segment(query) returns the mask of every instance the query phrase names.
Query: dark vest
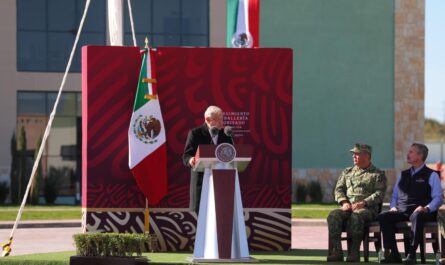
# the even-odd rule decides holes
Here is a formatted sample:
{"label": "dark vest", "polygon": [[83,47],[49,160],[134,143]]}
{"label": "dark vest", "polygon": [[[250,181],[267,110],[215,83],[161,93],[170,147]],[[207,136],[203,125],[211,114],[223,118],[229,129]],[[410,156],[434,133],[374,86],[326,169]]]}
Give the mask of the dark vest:
{"label": "dark vest", "polygon": [[405,212],[412,213],[419,205],[426,206],[432,200],[431,193],[431,187],[429,184],[429,179],[431,175],[434,171],[426,166],[423,167],[423,168],[413,175],[411,175],[411,169],[406,170],[402,171],[400,180],[399,184],[398,203],[398,208],[401,212]]}

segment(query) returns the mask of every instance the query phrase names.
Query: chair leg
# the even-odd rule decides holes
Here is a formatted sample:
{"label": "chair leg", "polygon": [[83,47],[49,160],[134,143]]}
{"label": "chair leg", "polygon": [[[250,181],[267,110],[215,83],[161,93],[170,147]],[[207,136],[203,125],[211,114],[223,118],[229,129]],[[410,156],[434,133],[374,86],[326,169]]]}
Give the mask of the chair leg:
{"label": "chair leg", "polygon": [[438,235],[437,233],[432,233],[431,235],[433,239],[433,243],[432,244],[433,250],[435,254],[438,253],[439,249],[439,242],[438,244],[439,240]]}
{"label": "chair leg", "polygon": [[377,252],[381,250],[382,249],[382,245],[381,234],[380,232],[376,232],[375,231],[374,236],[377,240],[378,241],[374,242],[375,247],[376,251]]}
{"label": "chair leg", "polygon": [[352,238],[349,234],[347,237],[347,252],[349,256],[351,254]]}
{"label": "chair leg", "polygon": [[425,259],[425,255],[426,239],[426,235],[427,234],[423,233],[423,237],[419,245],[420,245],[420,249],[421,263],[424,264],[425,264],[426,260]]}
{"label": "chair leg", "polygon": [[333,248],[331,240],[328,239],[328,256],[332,254],[332,250]]}

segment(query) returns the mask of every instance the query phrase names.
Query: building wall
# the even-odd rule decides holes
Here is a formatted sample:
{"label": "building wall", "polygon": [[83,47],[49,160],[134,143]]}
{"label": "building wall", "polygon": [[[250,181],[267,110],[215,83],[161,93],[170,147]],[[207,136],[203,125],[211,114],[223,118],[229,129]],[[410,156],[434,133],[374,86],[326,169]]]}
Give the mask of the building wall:
{"label": "building wall", "polygon": [[[27,72],[17,72],[17,21],[16,0],[2,0],[0,3],[0,34],[2,37],[2,45],[0,45],[0,111],[0,144],[3,148],[0,149],[0,181],[6,180],[9,181],[11,159],[10,150],[10,140],[16,128],[17,115],[17,91],[21,90],[34,91],[58,91],[64,73]],[[225,47],[225,13],[220,11],[225,9],[225,1],[215,0],[210,0],[209,14],[210,22],[210,46],[215,47]],[[81,91],[81,73],[74,73],[68,75],[63,91]],[[76,54],[80,53],[80,47],[77,47]],[[36,144],[29,142],[28,145],[33,147]]]}
{"label": "building wall", "polygon": [[[386,169],[391,185],[398,171],[406,166],[405,155],[411,141],[423,141],[425,0],[378,0],[372,1],[358,0],[282,0],[278,3],[272,0],[261,0],[260,47],[294,47],[294,105],[293,182],[319,179],[323,186],[326,200],[331,198],[330,191],[343,167],[350,165],[350,156],[347,150],[356,141],[368,142],[375,147],[374,159],[376,165]],[[0,145],[0,179],[9,175],[11,159],[9,150],[10,139],[16,127],[16,94],[18,90],[57,91],[64,73],[50,73],[16,72],[16,0],[1,0],[0,5],[0,33],[2,40],[0,51]],[[226,1],[210,0],[210,47],[224,47],[226,32]],[[79,72],[68,76],[64,91],[80,91],[82,86]],[[366,101],[364,106],[372,112],[359,111],[344,103],[348,100]],[[364,87],[372,91],[372,101],[352,88]],[[363,125],[361,121],[373,121],[377,116],[381,130],[370,130],[376,125],[372,122]],[[376,41],[387,44],[386,48],[382,46],[375,47]],[[346,125],[348,130],[340,130],[341,125]],[[349,123],[360,126],[348,127]],[[368,102],[377,101],[375,106]],[[302,53],[304,47],[308,52]],[[375,67],[381,65],[381,70]],[[341,52],[336,53],[334,48]]]}
{"label": "building wall", "polygon": [[209,5],[210,27],[210,47],[225,47],[226,45],[226,1],[216,0],[209,0]]}
{"label": "building wall", "polygon": [[424,85],[425,39],[425,0],[395,0],[395,64],[394,68],[395,88],[395,130],[394,134],[395,144],[394,148],[395,152],[395,168],[399,170],[408,166],[405,159],[408,150],[411,143],[415,141],[424,142],[424,93],[425,89]]}
{"label": "building wall", "polygon": [[373,160],[380,167],[393,168],[393,147],[394,104],[393,95],[394,35],[393,31],[394,3],[386,0],[370,1],[342,0],[333,1],[316,0],[281,1],[279,6],[273,1],[261,1],[261,47],[290,47],[294,48],[293,133],[293,168],[340,168],[350,164],[351,158],[348,151],[355,142],[362,142],[370,144],[374,147]]}
{"label": "building wall", "polygon": [[[0,150],[0,179],[9,176],[11,159],[10,152],[10,140],[16,127],[16,92],[19,90],[54,91],[58,91],[63,77],[63,73],[51,73],[17,72],[17,65],[16,54],[17,44],[16,37],[17,33],[16,28],[16,0],[2,0],[0,3],[0,36],[2,36],[2,45],[0,45],[0,114],[0,146],[3,146]],[[74,74],[69,74],[63,91],[81,91],[81,77],[79,72]],[[79,48],[76,52],[80,52]]]}
{"label": "building wall", "polygon": [[262,0],[261,5],[261,47],[290,47],[294,49],[293,171],[294,194],[296,183],[305,183],[312,180],[319,180],[324,190],[324,200],[332,200],[332,190],[338,176],[344,167],[351,165],[351,159],[348,150],[354,142],[366,142],[374,146],[373,160],[377,166],[385,169],[388,177],[388,195],[390,194],[397,173],[406,166],[405,155],[412,141],[423,141],[424,71],[424,0],[366,1],[342,0],[333,1],[315,0],[280,1],[280,6],[273,1]]}

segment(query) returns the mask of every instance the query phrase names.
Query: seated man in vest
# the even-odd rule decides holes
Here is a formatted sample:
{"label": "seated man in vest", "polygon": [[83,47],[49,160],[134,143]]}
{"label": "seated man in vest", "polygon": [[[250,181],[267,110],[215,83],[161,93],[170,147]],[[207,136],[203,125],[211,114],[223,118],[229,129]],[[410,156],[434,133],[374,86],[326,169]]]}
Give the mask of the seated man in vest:
{"label": "seated man in vest", "polygon": [[436,220],[437,210],[443,202],[442,192],[439,175],[424,164],[428,154],[428,149],[425,145],[417,143],[413,143],[410,148],[407,155],[407,161],[412,167],[404,171],[398,176],[394,187],[389,211],[384,213],[380,214],[378,218],[383,236],[383,243],[385,250],[385,258],[380,262],[385,263],[400,263],[402,260],[397,248],[395,237],[395,226],[397,222],[406,221],[411,221],[411,229],[410,248],[405,250],[406,257],[403,261],[404,264],[412,264],[416,263],[415,254],[420,241],[423,237],[423,228],[425,222]]}
{"label": "seated man in vest", "polygon": [[342,207],[331,211],[327,219],[329,234],[329,240],[332,246],[331,254],[327,257],[327,262],[343,261],[343,254],[341,244],[341,239],[342,227],[346,224],[347,231],[352,240],[351,248],[346,261],[351,262],[359,262],[360,259],[359,252],[361,241],[363,239],[364,227],[365,222],[374,220],[377,216],[379,211],[379,206],[382,202],[386,189],[386,178],[385,173],[374,166],[371,162],[371,146],[364,144],[357,144],[351,150],[354,166],[345,169],[340,176],[338,180],[334,191],[335,195],[335,199]]}

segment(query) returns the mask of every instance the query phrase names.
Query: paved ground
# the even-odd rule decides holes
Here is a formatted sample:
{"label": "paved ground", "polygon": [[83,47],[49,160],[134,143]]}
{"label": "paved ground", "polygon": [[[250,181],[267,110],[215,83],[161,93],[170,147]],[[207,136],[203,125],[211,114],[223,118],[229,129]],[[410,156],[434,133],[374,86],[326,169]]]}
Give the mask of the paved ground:
{"label": "paved ground", "polygon": [[[25,228],[16,230],[12,246],[12,255],[18,255],[38,253],[42,253],[75,250],[74,243],[72,236],[73,234],[81,232],[79,227],[75,228],[71,227],[66,228]],[[5,243],[9,238],[11,229],[0,229],[0,242]]]}
{"label": "paved ground", "polygon": [[[76,233],[81,233],[80,222],[77,220],[67,220],[62,224],[69,227],[60,227],[54,228],[54,223],[58,222],[45,221],[23,222],[24,227],[38,227],[36,228],[19,228],[16,232],[12,247],[12,255],[19,255],[37,253],[45,253],[50,252],[75,250],[72,237]],[[312,220],[297,219],[292,220],[292,248],[297,249],[316,249],[327,250],[328,245],[327,241],[328,233],[325,220],[311,219]],[[8,240],[11,230],[11,222],[0,222],[0,242],[4,243]],[[431,244],[427,244],[427,253],[432,253]],[[45,224],[52,224],[50,228],[45,228]],[[401,244],[398,249],[403,250],[403,246]],[[370,246],[370,251],[374,251],[374,247]],[[72,226],[77,224],[77,228]],[[375,256],[375,253],[370,254]],[[346,249],[344,244],[344,251]]]}
{"label": "paved ground", "polygon": [[[327,227],[326,220],[302,219],[294,219],[292,222],[292,249],[315,249],[326,250],[327,254],[328,244],[328,231]],[[432,245],[428,243],[426,249],[427,253],[433,253]],[[375,248],[373,244],[371,244],[370,249],[371,255],[376,255]],[[398,248],[402,253],[404,250],[403,243],[398,243]],[[343,250],[346,250],[346,242],[342,242]],[[397,235],[397,238],[401,238],[401,235]],[[363,247],[360,248],[363,250]]]}

